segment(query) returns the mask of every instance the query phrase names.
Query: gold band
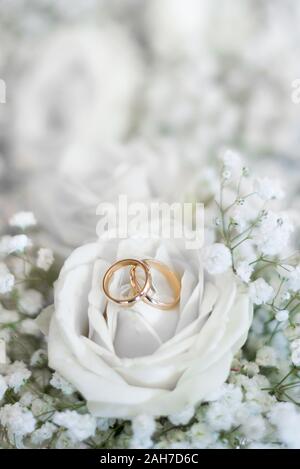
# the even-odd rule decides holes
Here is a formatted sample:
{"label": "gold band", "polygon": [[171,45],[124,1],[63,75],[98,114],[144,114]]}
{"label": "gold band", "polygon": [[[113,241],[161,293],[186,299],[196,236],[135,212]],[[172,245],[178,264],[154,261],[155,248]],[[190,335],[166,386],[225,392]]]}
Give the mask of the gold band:
{"label": "gold band", "polygon": [[[159,261],[150,259],[143,259],[143,263],[146,264],[149,269],[153,268],[163,274],[166,278],[173,291],[174,296],[174,300],[168,303],[160,301],[154,298],[154,296],[150,295],[149,291],[141,298],[144,302],[150,305],[155,308],[163,310],[168,310],[174,308],[178,303],[180,299],[180,292],[181,286],[180,281],[175,273],[169,269],[166,265]],[[137,279],[136,272],[136,266],[132,266],[130,273],[130,278],[131,284],[134,289],[140,291],[141,287]]]}
{"label": "gold band", "polygon": [[[118,261],[111,266],[104,275],[102,284],[103,290],[107,298],[113,302],[118,304],[122,306],[130,306],[134,305],[137,301],[141,300],[147,294],[151,287],[151,276],[150,271],[148,266],[145,262],[134,259],[124,259],[119,261]],[[122,268],[128,266],[132,266],[132,268],[136,269],[139,267],[144,271],[145,275],[145,281],[142,289],[139,285],[139,289],[134,289],[135,294],[131,297],[124,299],[119,299],[112,296],[109,291],[109,287],[113,276],[116,272]]]}

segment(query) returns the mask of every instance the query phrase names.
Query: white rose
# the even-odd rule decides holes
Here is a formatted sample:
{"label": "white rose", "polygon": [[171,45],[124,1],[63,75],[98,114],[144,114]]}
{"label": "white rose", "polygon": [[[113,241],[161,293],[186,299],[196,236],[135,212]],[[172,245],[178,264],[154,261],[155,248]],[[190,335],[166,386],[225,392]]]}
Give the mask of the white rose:
{"label": "white rose", "polygon": [[[252,307],[248,295],[242,291],[231,272],[218,277],[206,276],[200,261],[193,251],[185,250],[184,244],[173,241],[127,239],[120,241],[113,240],[88,244],[76,249],[66,261],[55,287],[55,301],[53,315],[48,308],[39,318],[40,327],[46,333],[46,319],[50,315],[50,326],[48,332],[49,365],[76,388],[86,400],[89,409],[95,416],[126,418],[141,414],[159,416],[173,414],[204,400],[227,379],[233,356],[245,342],[252,317]],[[170,311],[160,311],[140,302],[129,310],[109,302],[107,309],[107,322],[103,316],[107,301],[100,287],[104,273],[115,260],[129,257],[144,258],[154,258],[162,261],[181,276],[181,297],[179,305]],[[111,287],[119,285],[120,278],[116,273]],[[155,287],[162,288],[162,282]]]}
{"label": "white rose", "polygon": [[124,145],[120,144],[104,145],[97,140],[80,140],[71,145],[65,153],[55,173],[43,176],[39,174],[35,180],[31,179],[28,187],[29,203],[45,233],[41,240],[44,245],[50,246],[58,252],[67,255],[75,248],[87,242],[95,241],[96,209],[101,202],[109,202],[118,203],[118,194],[126,195],[129,202],[146,201],[154,199],[159,199],[165,201],[178,202],[182,199],[188,177],[191,172],[172,144],[167,141],[160,141],[150,146],[139,141]]}

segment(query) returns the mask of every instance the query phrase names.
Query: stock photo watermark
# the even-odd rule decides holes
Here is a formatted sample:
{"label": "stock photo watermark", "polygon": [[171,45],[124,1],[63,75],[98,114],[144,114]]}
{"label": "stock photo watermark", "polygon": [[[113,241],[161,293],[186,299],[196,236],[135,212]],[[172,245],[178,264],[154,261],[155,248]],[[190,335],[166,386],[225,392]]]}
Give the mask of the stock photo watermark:
{"label": "stock photo watermark", "polygon": [[97,227],[97,234],[100,239],[125,239],[129,237],[140,239],[147,239],[184,240],[186,249],[200,249],[204,243],[204,206],[200,203],[192,203],[188,202],[184,203],[175,202],[171,204],[163,202],[152,202],[148,204],[140,202],[130,203],[126,195],[119,195],[117,203],[100,203],[97,209],[97,214],[100,218]]}
{"label": "stock photo watermark", "polygon": [[2,79],[0,79],[0,104],[5,104],[6,102],[6,84],[4,80]]}

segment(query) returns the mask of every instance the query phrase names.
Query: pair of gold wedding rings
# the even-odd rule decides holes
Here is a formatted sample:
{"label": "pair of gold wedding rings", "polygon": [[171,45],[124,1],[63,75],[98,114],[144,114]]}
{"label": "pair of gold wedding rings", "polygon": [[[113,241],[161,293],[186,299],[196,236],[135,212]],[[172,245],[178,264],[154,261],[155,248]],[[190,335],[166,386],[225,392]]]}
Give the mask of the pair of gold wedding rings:
{"label": "pair of gold wedding rings", "polygon": [[[157,260],[151,259],[146,259],[140,260],[131,258],[133,259],[125,259],[117,261],[107,270],[103,278],[102,286],[107,299],[121,306],[130,307],[140,301],[142,301],[156,309],[167,310],[174,308],[178,303],[180,298],[180,290],[181,288],[180,281],[176,274],[163,263]],[[130,284],[132,292],[132,296],[125,298],[117,298],[111,294],[110,289],[111,282],[114,275],[117,271],[130,266]],[[172,291],[173,295],[172,301],[169,302],[163,301],[158,297],[152,282],[152,269],[156,270],[165,277]],[[143,281],[138,280],[137,269],[140,269],[143,273]]]}

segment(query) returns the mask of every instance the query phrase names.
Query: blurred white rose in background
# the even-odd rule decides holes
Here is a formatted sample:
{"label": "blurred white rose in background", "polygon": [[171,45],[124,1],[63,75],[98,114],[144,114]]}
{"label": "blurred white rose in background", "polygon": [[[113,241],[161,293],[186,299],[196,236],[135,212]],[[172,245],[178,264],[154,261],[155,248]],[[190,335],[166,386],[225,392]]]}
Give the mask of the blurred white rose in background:
{"label": "blurred white rose in background", "polygon": [[65,28],[53,34],[32,52],[27,69],[19,83],[14,96],[14,158],[16,167],[28,170],[50,167],[55,167],[63,152],[74,140],[77,135],[88,135],[92,138],[96,135],[104,142],[120,141],[126,136],[134,122],[134,112],[143,79],[143,69],[138,49],[126,31],[118,26],[106,24],[103,28],[83,27]]}
{"label": "blurred white rose in background", "polygon": [[99,204],[108,202],[117,203],[119,195],[126,195],[129,202],[148,202],[155,199],[162,201],[177,202],[183,201],[187,183],[192,173],[192,169],[178,149],[173,143],[167,140],[149,144],[141,141],[135,141],[126,145],[118,144],[105,145],[99,142],[90,140],[84,141],[78,141],[71,145],[65,153],[55,171],[49,172],[46,176],[38,174],[36,178],[30,180],[27,189],[28,204],[34,211],[47,238],[47,242],[61,253],[65,253],[85,242],[94,240],[96,236],[95,228],[97,220],[96,211]]}

